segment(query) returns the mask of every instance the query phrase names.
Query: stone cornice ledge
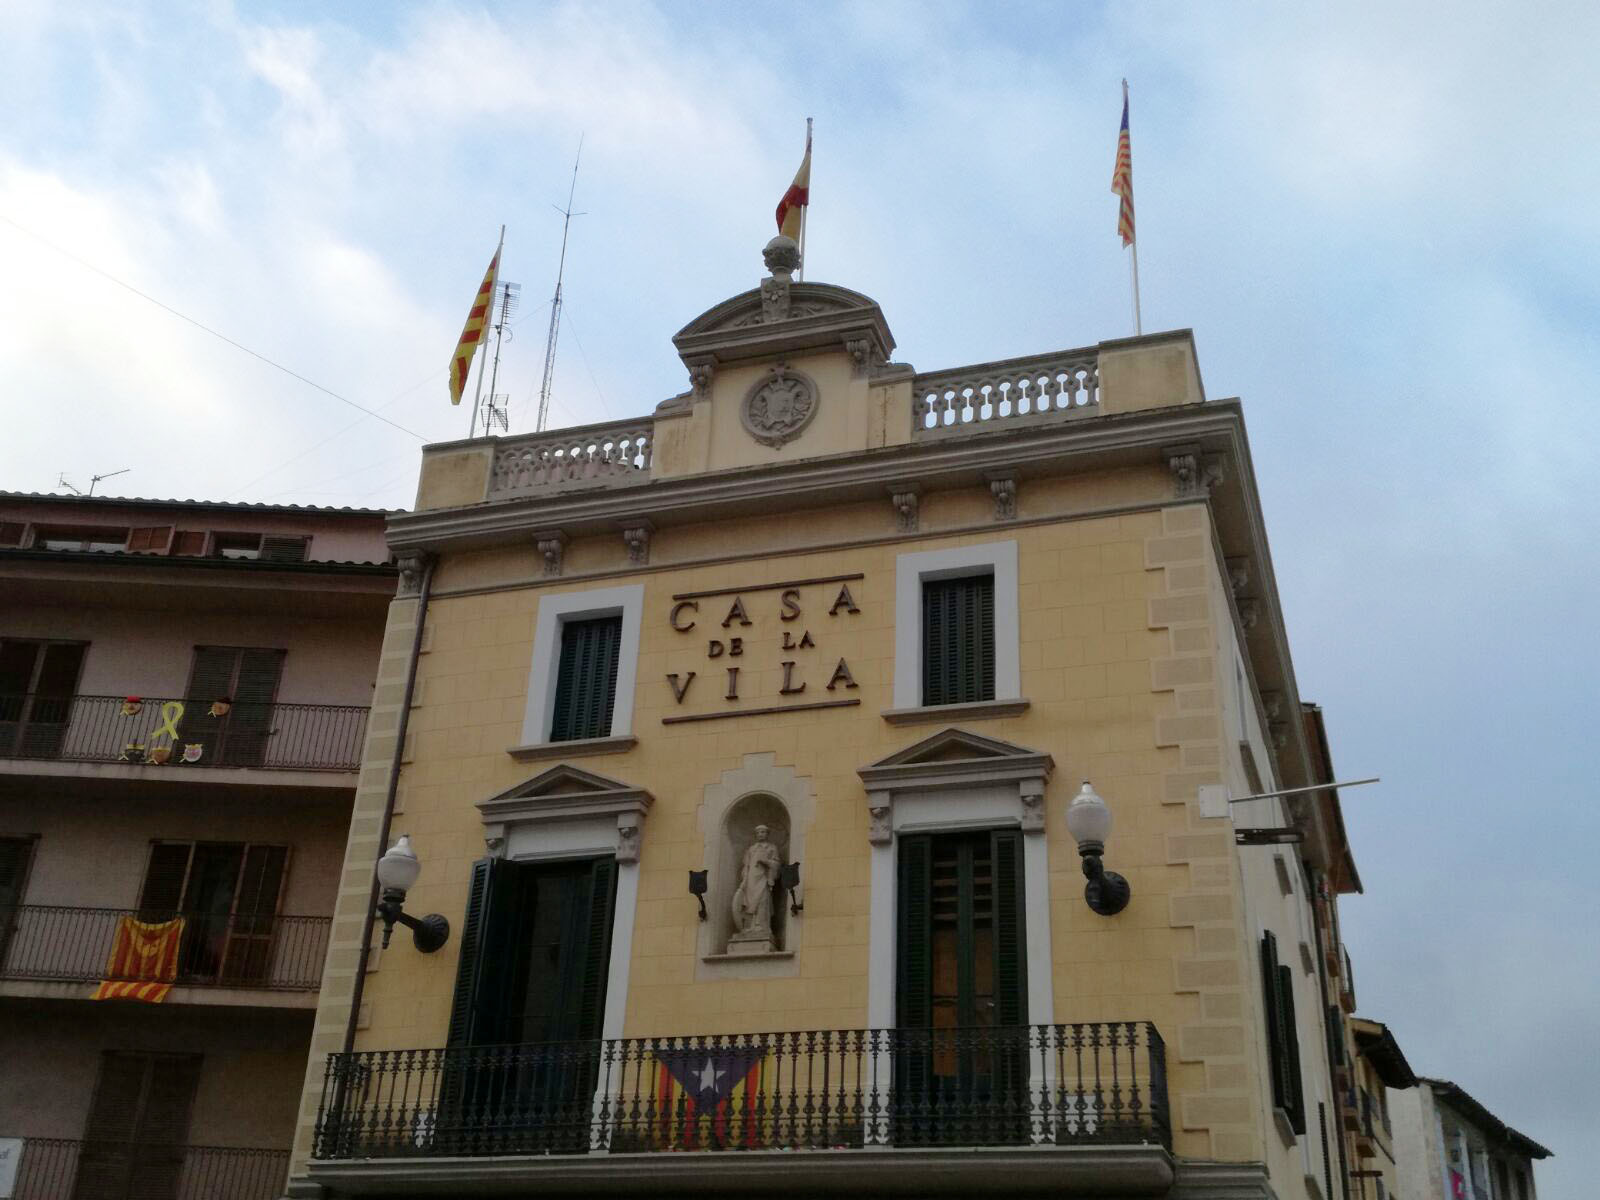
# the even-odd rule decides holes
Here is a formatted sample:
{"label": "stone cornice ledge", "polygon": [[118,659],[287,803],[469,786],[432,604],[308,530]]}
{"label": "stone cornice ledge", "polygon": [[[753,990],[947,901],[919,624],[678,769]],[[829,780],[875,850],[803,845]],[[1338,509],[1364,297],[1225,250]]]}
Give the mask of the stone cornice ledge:
{"label": "stone cornice ledge", "polygon": [[[795,1194],[841,1196],[880,1195],[972,1195],[991,1190],[1003,1178],[1007,1195],[1167,1197],[1175,1176],[1172,1156],[1160,1145],[985,1148],[869,1148],[845,1150],[511,1156],[491,1158],[420,1158],[312,1161],[306,1176],[291,1181],[290,1194],[306,1182],[322,1185],[331,1196],[427,1196],[445,1194],[491,1196],[576,1195],[726,1195]],[[1223,1195],[1219,1192],[1195,1192],[1195,1196]]]}
{"label": "stone cornice ledge", "polygon": [[1277,1194],[1268,1180],[1264,1165],[1260,1163],[1238,1163],[1180,1160],[1169,1200],[1278,1200]]}
{"label": "stone cornice ledge", "polygon": [[572,757],[620,753],[631,749],[638,743],[634,735],[617,735],[605,737],[523,745],[508,748],[507,753],[515,760],[525,762]]}
{"label": "stone cornice ledge", "polygon": [[881,496],[885,458],[893,458],[895,470],[930,487],[982,482],[985,470],[1047,468],[1073,458],[1109,466],[1141,461],[1162,462],[1161,449],[1176,440],[1200,442],[1210,451],[1244,451],[1242,418],[1235,402],[1215,402],[1080,420],[1057,425],[1004,428],[963,439],[930,439],[845,455],[648,481],[632,487],[534,495],[467,506],[400,514],[390,519],[385,532],[392,553],[522,543],[531,528],[560,528],[571,538],[588,533],[612,533],[619,519],[646,516],[659,527],[685,519],[705,520],[731,514],[746,516],[755,504],[777,511]]}
{"label": "stone cornice ledge", "polygon": [[1028,710],[1031,702],[1026,699],[1007,699],[948,705],[926,706],[884,710],[881,714],[883,720],[894,725],[922,724],[1016,716]]}

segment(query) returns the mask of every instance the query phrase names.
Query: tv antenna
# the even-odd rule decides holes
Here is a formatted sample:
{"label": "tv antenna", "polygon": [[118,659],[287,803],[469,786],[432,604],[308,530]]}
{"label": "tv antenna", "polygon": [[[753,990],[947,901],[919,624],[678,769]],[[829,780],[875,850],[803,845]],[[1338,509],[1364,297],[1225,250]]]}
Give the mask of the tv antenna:
{"label": "tv antenna", "polygon": [[546,427],[562,299],[562,281],[564,274],[564,263],[571,218],[586,214],[581,212],[573,213],[571,206],[573,200],[584,135],[581,134],[566,209],[557,208],[564,218],[562,243],[556,284],[551,309],[551,313],[537,413],[536,432],[542,432]]}
{"label": "tv antenna", "polygon": [[508,413],[509,395],[495,393],[502,339],[514,339],[514,331],[511,327],[511,319],[518,309],[520,301],[520,283],[507,281],[497,283],[494,310],[497,314],[494,326],[495,344],[489,394],[482,401],[482,425],[485,436],[490,435],[491,426],[497,425],[502,432],[508,432],[509,422]]}
{"label": "tv antenna", "polygon": [[95,488],[99,482],[132,471],[131,467],[108,473],[92,475],[90,487],[86,494],[67,479],[64,473],[58,473],[58,482],[57,487],[64,487],[69,489],[75,494],[93,496]]}

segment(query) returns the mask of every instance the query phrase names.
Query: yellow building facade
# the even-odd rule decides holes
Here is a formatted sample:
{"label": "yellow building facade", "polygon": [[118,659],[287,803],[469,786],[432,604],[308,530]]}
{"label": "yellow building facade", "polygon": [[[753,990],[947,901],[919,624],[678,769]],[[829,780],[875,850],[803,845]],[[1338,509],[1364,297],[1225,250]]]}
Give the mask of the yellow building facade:
{"label": "yellow building facade", "polygon": [[[776,239],[761,286],[708,310],[675,337],[691,386],[636,422],[428,447],[415,509],[389,524],[403,579],[391,611],[318,1018],[289,1193],[299,1196],[668,1192],[1013,1192],[1332,1199],[1346,1178],[1330,1049],[1339,893],[1359,889],[1338,816],[1327,752],[1294,680],[1239,403],[1207,400],[1186,331],[926,374],[896,361],[885,315],[861,293],[793,279],[793,248]],[[372,864],[402,831],[423,864],[403,911],[444,915],[452,930],[442,950],[421,953],[404,929],[380,952]],[[1068,807],[1100,797],[1113,822],[1101,846],[1069,830]],[[1126,880],[1126,905],[1106,916],[1086,903],[1086,873]],[[1089,885],[1115,910],[1115,880]]]}

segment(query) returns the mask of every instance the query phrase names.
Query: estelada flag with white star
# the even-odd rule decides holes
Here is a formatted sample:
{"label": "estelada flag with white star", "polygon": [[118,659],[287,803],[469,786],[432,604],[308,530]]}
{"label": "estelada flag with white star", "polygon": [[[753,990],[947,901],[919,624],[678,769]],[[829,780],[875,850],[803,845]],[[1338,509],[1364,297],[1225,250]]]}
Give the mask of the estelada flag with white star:
{"label": "estelada flag with white star", "polygon": [[803,212],[809,202],[809,185],[812,151],[811,123],[808,118],[805,150],[802,162],[794,177],[793,181],[779,202],[776,211],[776,219],[779,233],[798,242],[801,236]]}
{"label": "estelada flag with white star", "polygon": [[493,301],[504,234],[502,228],[501,243],[497,247],[470,309],[466,323],[452,358],[450,372],[450,392],[452,405],[459,405],[473,358],[484,337]]}
{"label": "estelada flag with white star", "polygon": [[697,1149],[743,1146],[757,1149],[762,1143],[763,1112],[771,1102],[762,1103],[760,1080],[767,1047],[757,1043],[655,1050],[658,1069],[653,1123],[661,1146]]}

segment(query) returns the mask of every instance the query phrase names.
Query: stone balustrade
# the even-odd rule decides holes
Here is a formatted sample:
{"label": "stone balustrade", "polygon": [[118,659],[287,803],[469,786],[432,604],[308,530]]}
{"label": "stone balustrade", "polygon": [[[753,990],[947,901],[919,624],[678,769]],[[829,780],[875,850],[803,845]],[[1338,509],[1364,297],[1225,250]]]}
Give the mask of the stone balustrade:
{"label": "stone balustrade", "polygon": [[615,482],[643,482],[650,473],[653,443],[653,419],[648,417],[501,439],[495,449],[488,499],[500,499],[577,484]]}
{"label": "stone balustrade", "polygon": [[934,436],[968,430],[977,425],[998,428],[1011,427],[1014,422],[1047,421],[1095,415],[1098,411],[1099,374],[1096,350],[1090,348],[1012,359],[918,375],[913,379],[912,437]]}

